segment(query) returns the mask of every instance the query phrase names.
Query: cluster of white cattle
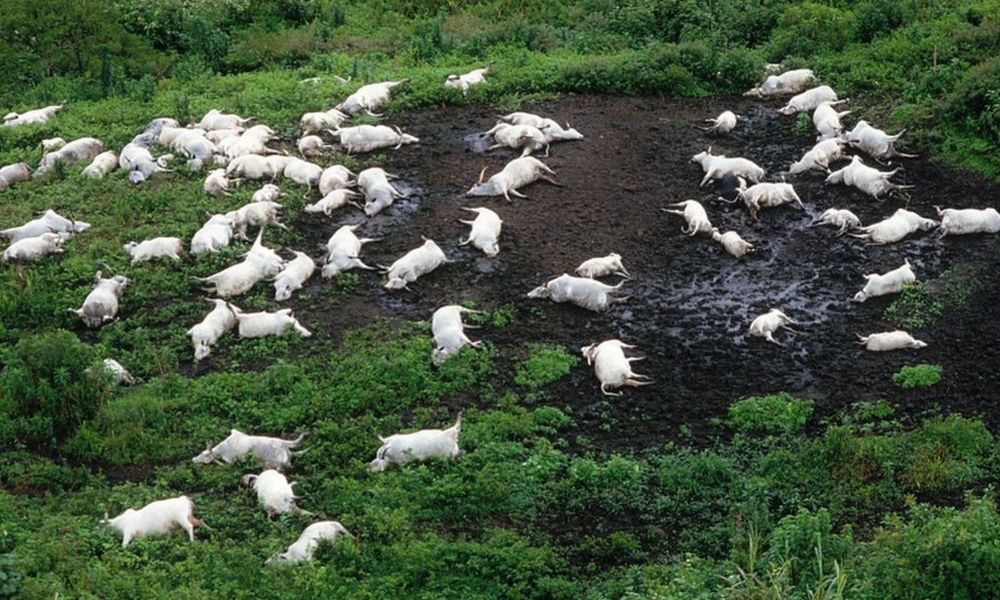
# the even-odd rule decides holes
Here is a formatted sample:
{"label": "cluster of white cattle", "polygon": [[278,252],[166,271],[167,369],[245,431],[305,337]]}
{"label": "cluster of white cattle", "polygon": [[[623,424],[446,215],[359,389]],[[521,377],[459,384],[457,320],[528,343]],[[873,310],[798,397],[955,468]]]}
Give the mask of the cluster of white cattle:
{"label": "cluster of white cattle", "polygon": [[[317,261],[299,250],[290,261],[264,245],[263,236],[267,224],[282,228],[279,177],[318,191],[320,198],[304,208],[306,213],[326,216],[350,206],[374,217],[402,195],[391,182],[396,177],[375,166],[355,173],[340,165],[321,166],[310,161],[334,147],[320,136],[325,133],[349,154],[403,146],[420,140],[385,125],[345,125],[354,114],[374,114],[406,80],[366,84],[328,111],[304,113],[300,121],[299,158],[269,146],[277,137],[272,129],[251,119],[211,109],[198,123],[184,128],[171,118],[156,119],[116,156],[94,138],[45,140],[36,177],[59,164],[89,163],[81,174],[101,178],[118,167],[129,170],[128,179],[136,184],[167,170],[173,154],[153,155],[150,149],[159,146],[183,156],[192,171],[213,165],[204,182],[204,192],[225,199],[242,180],[266,181],[248,204],[210,217],[190,240],[190,254],[215,253],[237,239],[247,240],[248,228],[259,227],[254,243],[238,263],[197,281],[211,294],[212,310],[188,331],[197,361],[206,358],[223,334],[237,327],[241,339],[281,334],[291,328],[306,338],[311,335],[288,310],[246,313],[229,302],[262,280],[273,278],[277,302],[287,300],[315,274]],[[818,134],[817,144],[786,171],[789,177],[817,169],[828,173],[827,182],[853,186],[875,198],[912,187],[889,181],[899,170],[880,172],[853,156],[849,166],[830,172],[848,144],[879,160],[906,156],[893,148],[902,133],[889,135],[863,121],[845,133],[837,106],[843,102],[828,85],[806,89],[815,77],[805,69],[770,76],[746,95],[760,97],[795,94],[779,112],[788,115],[811,109]],[[584,139],[574,128],[534,114],[517,112],[503,116],[486,134],[494,138],[493,149],[506,147],[521,153],[486,180],[485,168],[466,196],[527,198],[520,190],[538,180],[559,186],[553,171],[533,154],[549,155],[551,143]],[[234,462],[252,456],[264,470],[243,477],[269,517],[286,513],[311,515],[296,504],[299,498],[285,475],[303,436],[291,440],[246,434],[234,429],[226,439],[195,456],[194,463]],[[1000,231],[1000,216],[994,209],[938,209],[940,223],[901,208],[885,220],[865,227],[850,210],[830,208],[812,224],[831,225],[876,245],[895,242],[916,231],[939,227],[942,235]],[[572,274],[565,273],[528,292],[528,297],[568,303],[593,311],[603,311],[629,299],[618,292],[630,275],[618,253],[583,261]],[[704,170],[701,187],[717,180],[730,187],[755,220],[760,210],[791,203],[805,210],[791,183],[765,181],[766,171],[748,159],[712,154],[711,148],[692,157]],[[0,233],[11,242],[2,259],[22,267],[48,254],[63,252],[61,245],[90,224],[65,218],[50,210],[39,218]],[[452,426],[383,437],[369,470],[379,473],[392,464],[460,455],[461,412]],[[203,525],[189,497],[180,495],[104,520],[122,533],[124,547],[133,539],[183,528],[193,541],[195,527]],[[650,385],[649,378],[631,370],[630,344],[612,338],[580,348],[597,375],[602,393],[614,396],[620,388]],[[466,335],[463,315],[478,312],[456,304],[437,309],[430,320],[434,344],[431,359],[438,366],[467,346],[481,346]],[[425,241],[388,266],[378,266],[387,277],[384,288],[399,291],[450,260],[432,239]],[[755,249],[735,231],[719,232],[698,200],[685,200],[662,209],[686,220],[685,235],[705,234],[738,260]],[[321,261],[324,278],[354,269],[376,270],[359,258],[364,244],[380,241],[355,234],[360,225],[347,225],[332,233]],[[80,309],[70,309],[92,328],[117,319],[119,300],[131,280],[118,274],[106,279],[99,270],[92,289]],[[462,208],[476,217],[462,222],[472,228],[462,245],[472,245],[490,258],[498,256],[502,219],[494,210],[482,206]],[[268,564],[309,560],[320,541],[351,534],[337,521],[319,521],[307,527],[292,546],[268,560]],[[181,260],[185,243],[177,237],[158,237],[124,245],[133,265],[156,259]],[[899,292],[917,278],[908,262],[889,273],[865,275],[866,284],[853,301]],[[750,323],[749,334],[780,345],[774,334],[798,323],[775,308]],[[869,351],[920,347],[926,345],[901,330],[858,337]],[[32,177],[30,166],[21,163],[0,168],[0,191]],[[6,127],[50,119],[62,105],[5,116]],[[450,75],[444,84],[462,91],[485,81],[489,66],[463,75]],[[728,110],[712,120],[706,131],[727,135],[742,119]],[[104,365],[121,384],[134,381],[120,364],[108,358]],[[623,278],[615,286],[598,280],[610,276]]]}
{"label": "cluster of white cattle", "polygon": [[[102,178],[118,167],[128,168],[131,182],[140,183],[155,173],[164,172],[173,153],[154,157],[149,149],[159,145],[188,159],[188,168],[197,171],[207,164],[222,166],[209,172],[203,187],[207,194],[228,198],[231,184],[247,180],[270,180],[253,194],[252,202],[228,212],[212,215],[190,240],[190,254],[217,252],[237,238],[246,240],[248,227],[260,227],[255,241],[239,263],[197,281],[217,297],[206,299],[214,306],[205,318],[189,330],[196,360],[204,359],[226,331],[237,328],[241,338],[279,335],[290,327],[305,337],[312,335],[286,310],[246,314],[228,300],[246,292],[262,279],[273,277],[276,301],[286,300],[314,274],[316,262],[299,250],[289,262],[262,243],[265,225],[281,227],[279,198],[285,194],[273,182],[280,176],[320,192],[322,198],[304,208],[306,213],[327,215],[346,206],[356,207],[373,217],[402,196],[389,181],[396,177],[377,167],[356,174],[339,164],[324,168],[307,160],[333,147],[315,134],[326,132],[348,153],[370,151],[418,142],[417,138],[381,125],[343,126],[350,116],[362,111],[370,115],[389,100],[391,91],[406,80],[365,85],[329,111],[304,114],[300,122],[303,133],[297,144],[301,159],[267,146],[276,136],[267,125],[248,125],[253,119],[211,110],[196,124],[185,128],[169,117],[156,119],[118,155],[104,151],[101,141],[87,137],[68,143],[60,138],[45,140],[38,176],[58,164],[91,163],[82,171],[83,176]],[[253,489],[268,516],[286,513],[312,515],[297,506],[293,485],[281,471],[288,468],[302,437],[290,440],[246,434],[234,429],[226,439],[195,457],[194,463],[233,462],[252,455],[265,470],[244,476],[243,483]],[[183,528],[193,541],[195,528],[205,523],[194,516],[194,503],[186,495],[150,503],[103,521],[121,532],[123,548],[136,538]],[[47,254],[61,252],[64,241],[90,227],[88,223],[67,219],[50,210],[36,220],[0,233],[12,241],[3,259],[23,266]],[[458,457],[462,414],[449,429],[430,429],[384,437],[369,470],[380,472],[388,466],[437,457]],[[106,279],[98,271],[93,288],[80,309],[71,309],[91,328],[116,320],[119,301],[130,280],[118,274]],[[550,141],[583,138],[574,130],[524,112],[508,116],[496,139],[517,150],[525,146],[524,135],[536,134],[547,151]],[[449,260],[433,240],[425,242],[382,270],[387,276],[386,289],[402,289]],[[433,363],[440,364],[467,345],[480,346],[465,335],[462,314],[476,312],[457,305],[439,308],[431,318],[434,338]],[[321,272],[325,278],[356,268],[375,270],[358,258],[363,244],[379,240],[355,236],[358,225],[340,227],[329,240]],[[551,171],[528,156],[522,162],[515,161],[469,195],[519,195],[516,189]],[[348,531],[335,520],[310,524],[292,546],[268,560],[268,564],[309,560],[321,539],[333,540]],[[480,207],[464,209],[475,214],[470,233],[462,245],[471,244],[492,258],[498,254],[501,219],[492,209]],[[158,237],[124,245],[133,265],[156,259],[181,260],[185,243],[178,237]],[[0,188],[31,179],[31,169],[24,163],[0,169]],[[483,81],[488,68],[448,78],[446,85],[464,90]],[[134,384],[134,378],[116,361],[106,358],[104,366],[119,383]],[[42,122],[56,111],[47,109],[21,115],[23,122]],[[531,118],[532,126],[516,122]],[[364,206],[353,199],[364,196]]]}
{"label": "cluster of white cattle", "polygon": [[[715,155],[709,149],[694,156],[691,161],[700,164],[705,174],[701,186],[719,179],[733,189],[735,197],[731,202],[742,201],[753,218],[757,220],[760,209],[790,204],[806,210],[792,184],[784,182],[784,178],[818,170],[827,173],[826,183],[850,185],[877,200],[896,192],[905,193],[914,186],[895,183],[890,179],[901,170],[881,171],[864,164],[860,156],[852,156],[848,165],[832,172],[830,167],[835,162],[845,159],[844,150],[847,146],[860,150],[877,161],[915,156],[898,152],[894,145],[904,132],[890,135],[862,120],[847,132],[840,119],[852,111],[838,111],[835,107],[844,103],[830,86],[807,87],[815,80],[812,70],[801,69],[767,77],[763,83],[744,94],[760,98],[794,94],[778,112],[785,115],[812,110],[812,121],[817,133],[817,144],[781,174],[781,182],[765,182],[765,170],[747,158]],[[853,230],[852,236],[874,245],[894,243],[915,232],[940,227],[940,236],[974,233],[1000,233],[1000,216],[995,209],[937,209],[940,222],[901,208],[882,221],[864,227],[856,215],[848,209],[830,208],[813,221],[813,226],[827,225],[839,228],[837,236]],[[722,234],[713,226],[704,207],[697,200],[687,200],[662,209],[685,218],[686,226],[681,231],[688,235],[707,234],[730,254],[740,259],[755,248],[733,231]],[[865,274],[866,286],[851,299],[861,303],[869,298],[901,292],[904,286],[917,280],[909,261],[886,274]],[[773,309],[751,321],[749,335],[783,346],[774,336],[780,330],[796,332],[791,326],[800,324],[780,310]],[[857,336],[868,350],[881,351],[925,347],[926,343],[901,330]],[[726,134],[735,129],[741,118],[729,110],[708,121],[712,125],[703,130],[717,134]]]}

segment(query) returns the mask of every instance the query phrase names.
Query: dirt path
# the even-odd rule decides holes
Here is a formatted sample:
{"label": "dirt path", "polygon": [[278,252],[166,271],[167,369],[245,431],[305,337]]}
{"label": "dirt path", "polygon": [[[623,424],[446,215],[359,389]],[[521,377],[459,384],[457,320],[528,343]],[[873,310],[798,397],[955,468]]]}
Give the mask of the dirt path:
{"label": "dirt path", "polygon": [[[463,195],[486,165],[493,174],[515,155],[507,150],[484,154],[475,133],[490,128],[494,116],[481,108],[452,108],[401,115],[397,122],[425,142],[389,153],[383,167],[398,174],[413,195],[370,221],[358,232],[386,240],[364,248],[366,262],[387,264],[421,242],[421,234],[435,239],[450,257],[460,260],[413,284],[411,292],[393,293],[381,289],[382,280],[369,273],[335,313],[305,306],[295,311],[302,321],[330,334],[360,325],[380,315],[426,320],[437,306],[470,299],[490,308],[513,302],[517,308],[517,322],[507,329],[480,332],[508,357],[531,341],[558,343],[574,351],[591,342],[616,337],[637,345],[646,359],[635,367],[655,379],[656,385],[626,392],[620,400],[602,397],[592,371],[582,364],[554,387],[555,404],[571,406],[581,434],[602,448],[641,449],[675,439],[683,425],[698,439],[718,433],[708,420],[725,416],[728,404],[743,396],[783,391],[815,400],[817,414],[824,417],[853,402],[886,398],[910,414],[937,406],[970,414],[983,413],[994,426],[1000,422],[1000,350],[998,267],[1000,263],[1000,236],[974,236],[937,242],[934,232],[889,247],[866,248],[858,240],[834,237],[832,228],[806,228],[813,216],[832,206],[852,209],[866,224],[884,218],[903,204],[900,200],[874,201],[844,186],[825,186],[819,172],[793,180],[808,212],[786,207],[764,211],[756,224],[740,206],[706,201],[711,220],[723,230],[734,229],[761,249],[739,263],[706,238],[681,235],[682,220],[658,210],[667,203],[710,194],[697,188],[702,172],[689,158],[711,144],[718,152],[751,158],[773,173],[783,170],[813,145],[812,135],[795,135],[794,118],[777,115],[774,104],[741,99],[665,100],[650,98],[571,97],[525,109],[569,122],[587,136],[587,141],[556,144],[546,161],[566,187],[538,183],[524,189],[530,200],[468,199]],[[863,285],[862,273],[888,271],[907,257],[922,280],[952,266],[971,265],[990,278],[968,312],[943,316],[933,328],[915,333],[930,344],[921,352],[865,353],[853,335],[892,329],[881,315],[891,299],[874,299],[860,306],[847,301]],[[633,277],[623,288],[633,299],[606,315],[523,297],[530,289],[594,256],[620,252]],[[933,204],[954,207],[996,206],[1000,188],[969,175],[913,160],[905,162],[905,181],[917,185],[910,208],[933,218]],[[500,257],[492,260],[458,243],[469,229],[455,220],[469,217],[458,207],[482,205],[496,210],[504,221]],[[775,306],[804,323],[804,333],[782,348],[745,337],[750,320]],[[901,392],[889,379],[901,366],[919,362],[938,363],[945,367],[943,383],[927,391]],[[692,126],[728,107],[749,117],[730,138],[710,138]],[[364,222],[362,213],[351,210],[324,222],[304,218],[294,225],[307,231],[310,243],[322,244],[341,224]]]}

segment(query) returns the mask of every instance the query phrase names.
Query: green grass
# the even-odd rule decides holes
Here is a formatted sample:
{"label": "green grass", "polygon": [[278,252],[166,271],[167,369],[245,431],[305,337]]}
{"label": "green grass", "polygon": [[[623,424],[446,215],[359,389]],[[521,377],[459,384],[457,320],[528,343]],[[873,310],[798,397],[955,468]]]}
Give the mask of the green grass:
{"label": "green grass", "polygon": [[932,326],[944,315],[961,311],[967,306],[972,296],[983,287],[976,273],[958,268],[953,268],[942,272],[938,277],[927,281],[919,281],[905,286],[901,295],[885,309],[885,318],[895,324],[906,329],[925,329]]}
{"label": "green grass", "polygon": [[570,369],[580,361],[579,357],[570,354],[562,347],[549,344],[529,344],[529,354],[518,366],[513,380],[517,385],[536,390],[552,382],[569,373]]}
{"label": "green grass", "polygon": [[797,399],[786,393],[780,393],[766,396],[745,398],[733,403],[729,409],[731,423],[738,429],[744,431],[757,431],[790,433],[800,429],[804,426],[813,410],[813,401]]}
{"label": "green grass", "polygon": [[942,369],[940,365],[927,364],[923,364],[905,366],[892,376],[892,382],[903,389],[915,389],[932,387],[941,381]]}

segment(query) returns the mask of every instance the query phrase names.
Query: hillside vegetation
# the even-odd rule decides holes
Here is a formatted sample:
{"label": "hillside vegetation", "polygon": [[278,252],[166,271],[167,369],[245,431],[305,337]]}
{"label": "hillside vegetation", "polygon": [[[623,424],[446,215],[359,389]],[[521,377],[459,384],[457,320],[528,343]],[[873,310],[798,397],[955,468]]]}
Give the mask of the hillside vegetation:
{"label": "hillside vegetation", "polygon": [[[132,187],[120,171],[103,180],[84,180],[72,166],[0,193],[0,225],[10,227],[51,206],[95,225],[68,243],[66,255],[31,265],[22,281],[11,267],[0,270],[0,598],[588,598],[991,598],[1000,592],[1000,520],[992,484],[1000,478],[1000,455],[994,433],[977,417],[950,413],[911,414],[888,402],[859,401],[820,421],[811,402],[786,393],[736,398],[710,441],[667,440],[634,454],[601,451],[577,436],[574,411],[551,390],[582,360],[568,348],[536,340],[463,352],[436,369],[428,323],[386,317],[306,340],[293,336],[236,342],[232,333],[217,346],[207,367],[193,366],[186,330],[209,310],[190,281],[234,263],[243,246],[178,264],[154,263],[129,270],[122,243],[168,233],[188,241],[208,213],[222,206],[178,160],[177,172]],[[154,117],[169,116],[188,124],[213,107],[253,117],[293,140],[302,112],[327,109],[365,81],[409,77],[387,108],[389,115],[449,104],[481,104],[490,113],[567,93],[696,96],[740,94],[759,81],[766,61],[808,67],[886,128],[908,127],[910,143],[931,158],[1000,178],[1000,1],[888,0],[835,1],[555,0],[257,0],[11,0],[0,33],[0,104],[6,113],[64,101],[68,106],[50,123],[0,129],[0,163],[37,162],[42,138],[96,136],[117,152]],[[287,437],[309,433],[291,471],[303,507],[319,516],[267,517],[239,480],[257,464],[197,465],[189,460],[210,441],[219,442],[232,428]],[[136,541],[123,550],[120,537],[99,523],[104,514],[187,493],[206,524],[192,544],[180,533]],[[368,472],[380,434],[448,426],[465,409],[460,458]],[[92,332],[65,309],[79,305],[101,263],[135,279],[122,301],[122,320]],[[319,517],[341,521],[360,541],[321,545],[312,563],[282,569],[262,566]],[[937,365],[916,365],[900,372],[898,386],[907,393],[944,388],[948,374]],[[333,311],[358,284],[350,273],[297,300]],[[463,95],[442,85],[444,76],[492,63],[490,82]],[[529,315],[507,306],[483,306],[483,340]],[[142,383],[117,389],[98,366],[105,357],[118,358]],[[892,311],[893,319],[917,319],[927,291],[913,286]],[[246,311],[271,308],[271,287],[260,285],[237,301]],[[287,221],[301,214],[304,187],[288,185]],[[274,247],[301,244],[302,232],[268,231]],[[244,186],[226,204],[248,202],[253,186]],[[334,154],[332,160],[355,168],[359,159]]]}

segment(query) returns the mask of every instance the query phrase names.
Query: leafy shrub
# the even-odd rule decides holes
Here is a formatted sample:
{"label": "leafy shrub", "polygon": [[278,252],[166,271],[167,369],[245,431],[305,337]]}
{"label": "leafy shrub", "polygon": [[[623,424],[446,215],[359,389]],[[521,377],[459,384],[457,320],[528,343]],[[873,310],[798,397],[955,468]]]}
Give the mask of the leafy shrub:
{"label": "leafy shrub", "polygon": [[813,402],[809,400],[800,400],[786,393],[780,393],[766,396],[744,398],[732,404],[729,409],[731,421],[736,428],[744,431],[793,432],[804,426],[813,410]]}
{"label": "leafy shrub", "polygon": [[917,364],[919,365],[905,366],[892,376],[893,383],[904,389],[926,388],[931,387],[939,383],[941,379],[942,367],[938,365],[926,364]]}
{"label": "leafy shrub", "polygon": [[532,344],[529,348],[529,355],[517,368],[514,380],[516,384],[533,389],[538,389],[552,382],[569,373],[571,367],[579,362],[579,358],[570,354],[560,346],[549,344]]}
{"label": "leafy shrub", "polygon": [[789,55],[810,56],[820,50],[842,50],[852,39],[852,35],[855,29],[853,12],[841,10],[835,7],[811,2],[801,2],[790,6],[780,16],[769,45],[769,54],[779,59]]}
{"label": "leafy shrub", "polygon": [[994,57],[967,71],[946,99],[946,112],[956,121],[972,132],[981,132],[986,138],[994,143],[1000,142],[1000,57]]}
{"label": "leafy shrub", "polygon": [[968,507],[962,510],[918,506],[911,509],[908,522],[897,516],[891,517],[866,548],[862,560],[857,561],[858,572],[852,579],[850,597],[875,597],[891,600],[915,597],[915,590],[920,598],[993,598],[1000,587],[1000,547],[996,544],[1000,536],[1000,517],[991,498],[970,499]]}
{"label": "leafy shrub", "polygon": [[984,476],[993,442],[993,437],[982,422],[957,415],[927,420],[916,430],[898,441],[898,454],[901,470],[899,480],[912,490],[924,492],[938,492],[970,484]]}
{"label": "leafy shrub", "polygon": [[21,589],[21,585],[22,575],[20,569],[20,562],[14,554],[7,553],[5,554],[0,554],[0,598],[4,599],[18,597]]}
{"label": "leafy shrub", "polygon": [[851,526],[845,527],[841,533],[834,533],[831,516],[825,508],[813,512],[803,508],[796,514],[783,517],[771,534],[767,542],[767,549],[762,555],[762,564],[767,565],[787,565],[789,576],[794,586],[803,591],[807,588],[821,582],[825,575],[834,571],[834,560],[843,565],[849,556],[853,543]]}
{"label": "leafy shrub", "polygon": [[74,433],[83,421],[93,417],[102,403],[111,395],[111,377],[102,368],[95,350],[77,339],[71,332],[61,331],[26,336],[12,349],[4,353],[5,368],[0,375],[0,400],[10,420],[7,431],[2,432],[6,443],[12,443],[16,437],[30,444],[51,444],[66,439]]}
{"label": "leafy shrub", "polygon": [[982,286],[975,273],[967,269],[949,269],[944,271],[935,279],[917,282],[905,286],[900,296],[884,310],[886,319],[905,329],[924,329],[934,324],[938,318],[950,312],[960,311],[966,307],[971,298]]}

